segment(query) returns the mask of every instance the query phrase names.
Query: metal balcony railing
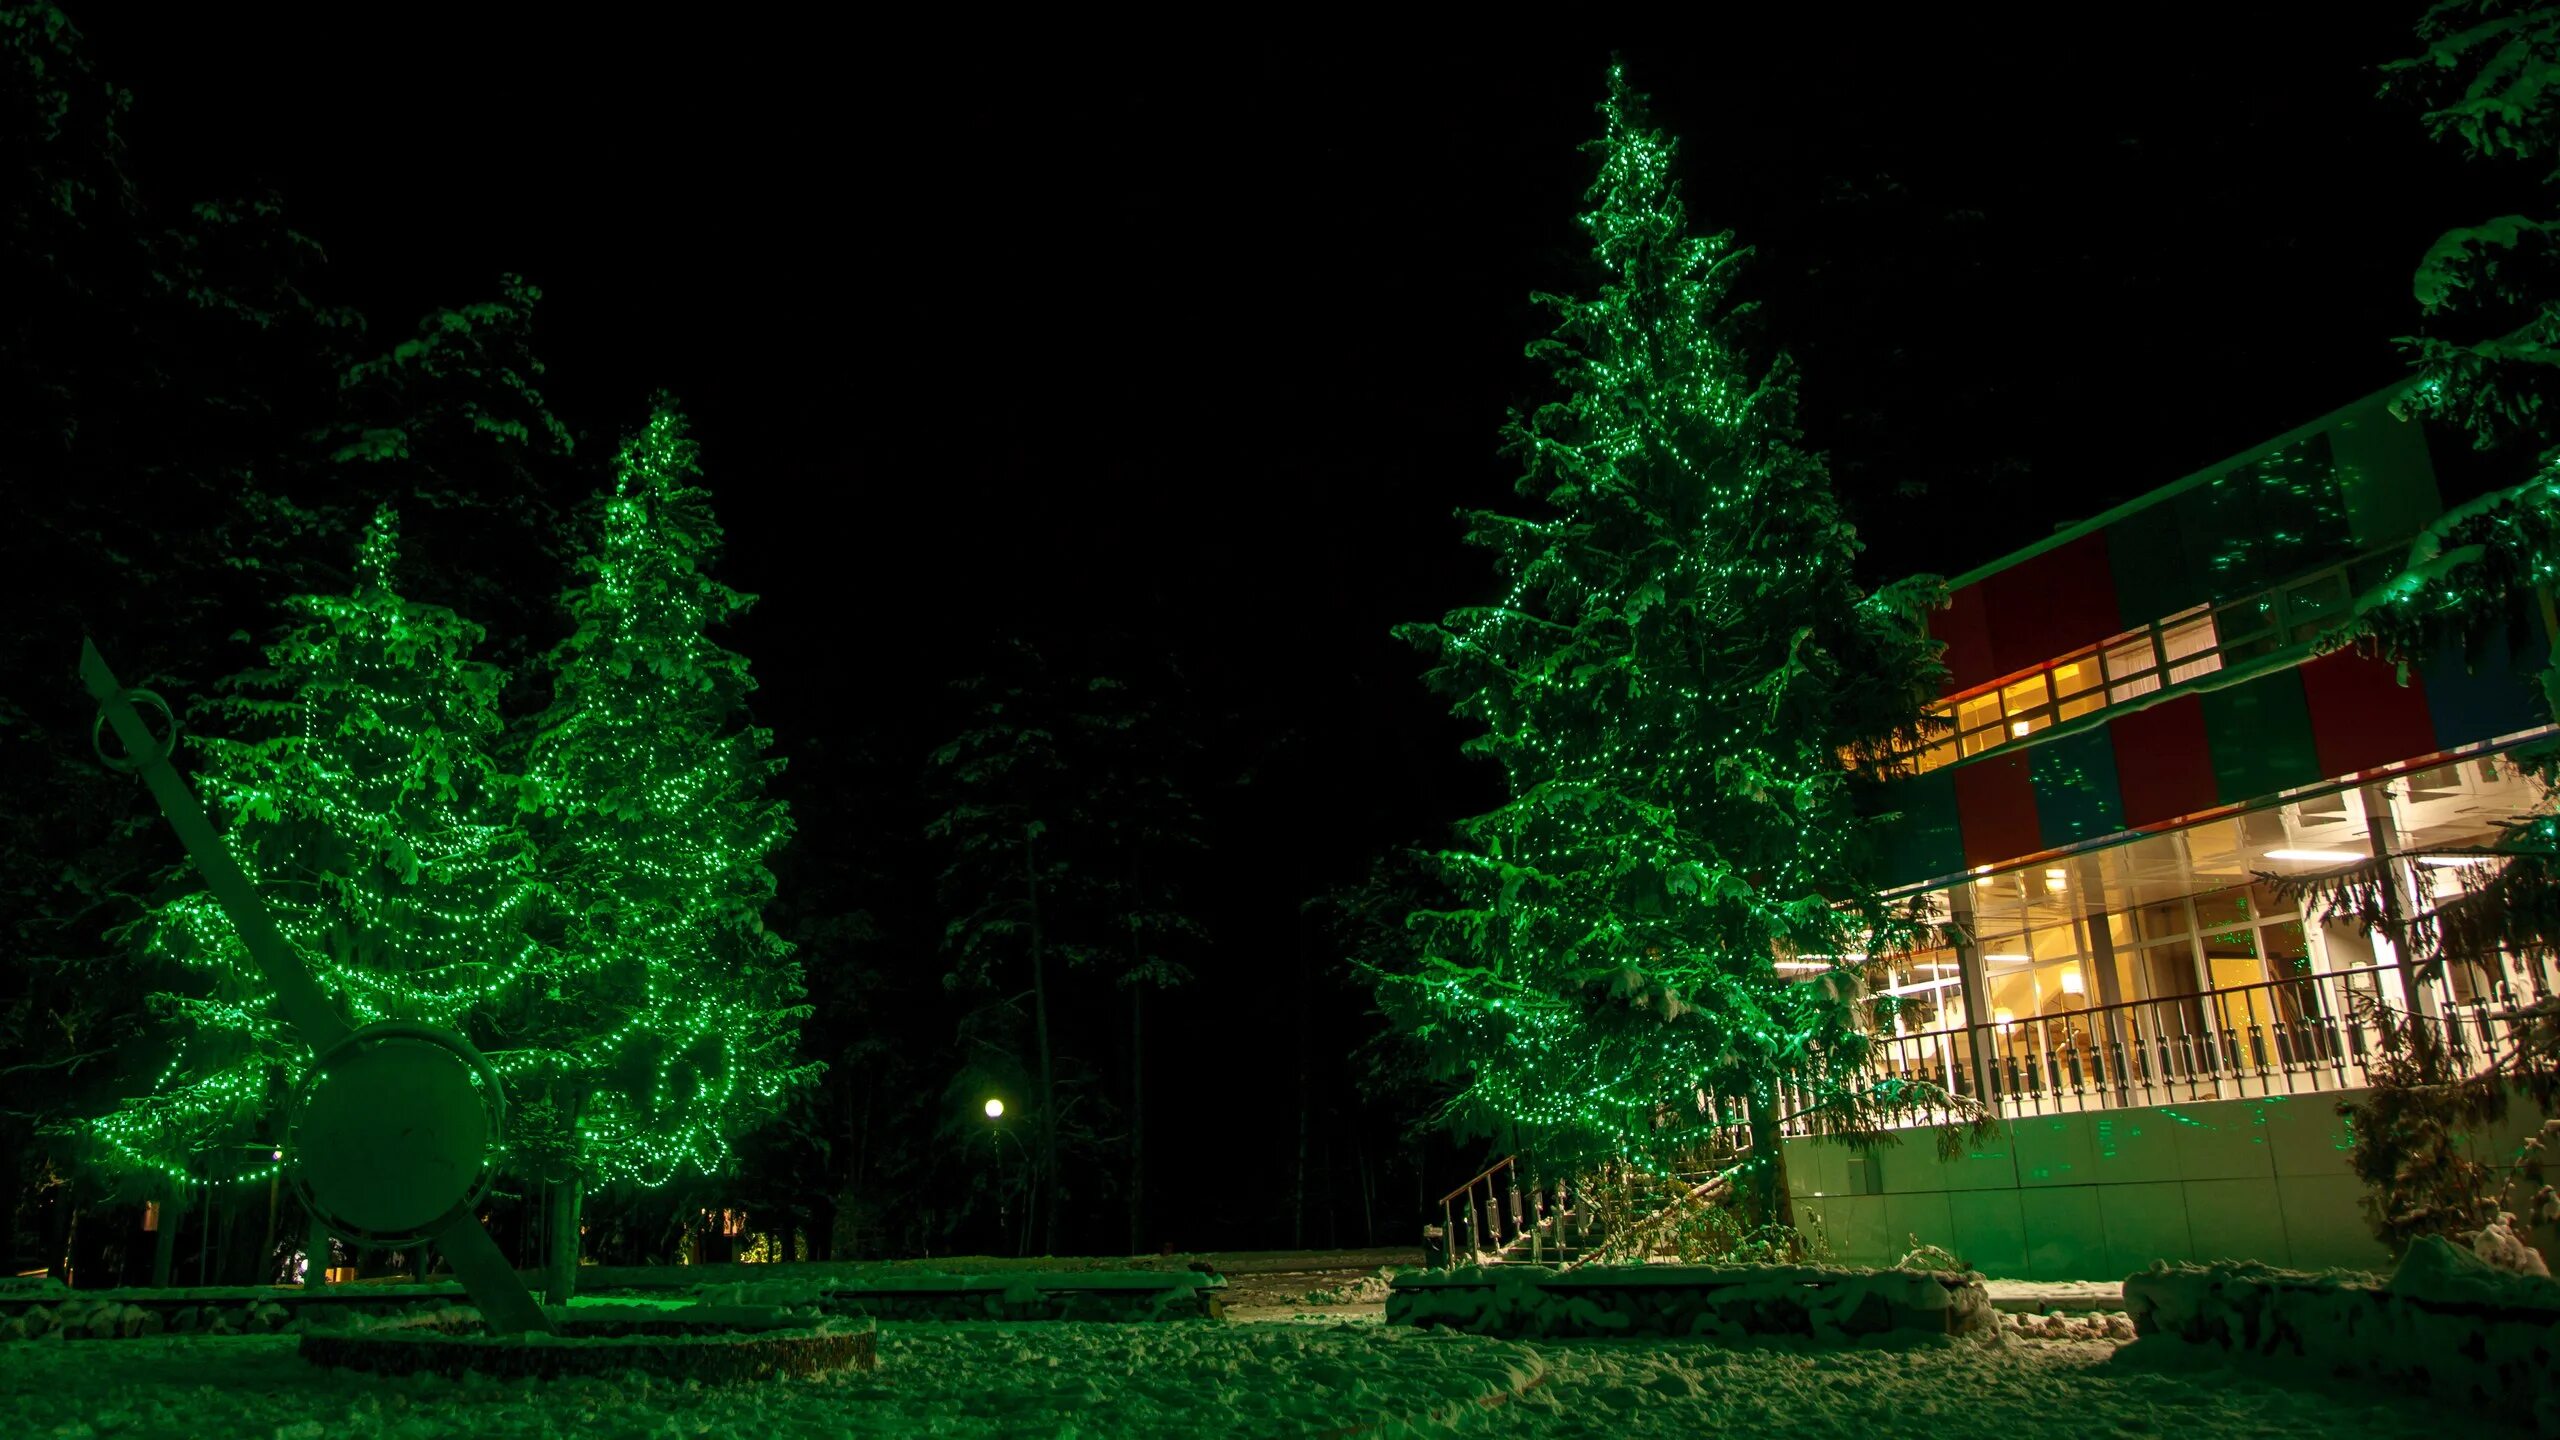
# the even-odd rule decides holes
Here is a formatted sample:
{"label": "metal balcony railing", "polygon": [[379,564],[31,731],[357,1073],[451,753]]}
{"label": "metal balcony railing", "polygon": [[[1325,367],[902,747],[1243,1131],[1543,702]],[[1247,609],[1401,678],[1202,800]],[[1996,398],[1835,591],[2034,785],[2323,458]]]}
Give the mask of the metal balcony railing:
{"label": "metal balcony railing", "polygon": [[[2294,977],[2196,994],[2176,995],[1872,1041],[1863,1073],[1874,1080],[1926,1081],[2015,1117],[2214,1100],[2325,1094],[2368,1086],[2381,1049],[2378,1029],[2350,1006],[2350,992],[2375,993],[2384,967]],[[2509,1037],[2503,1004],[2455,1004],[2405,1022],[2433,1026],[2458,1069],[2480,1069]],[[1903,1122],[1917,1126],[1944,1118],[1916,1105]]]}

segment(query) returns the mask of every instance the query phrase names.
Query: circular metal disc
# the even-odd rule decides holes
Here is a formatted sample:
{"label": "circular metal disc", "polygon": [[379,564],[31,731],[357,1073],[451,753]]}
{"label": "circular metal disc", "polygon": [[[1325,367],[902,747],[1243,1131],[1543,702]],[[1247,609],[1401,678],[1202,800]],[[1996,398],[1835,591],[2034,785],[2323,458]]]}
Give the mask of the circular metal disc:
{"label": "circular metal disc", "polygon": [[395,1036],[349,1046],[325,1055],[306,1082],[294,1132],[302,1186],[321,1218],[342,1229],[373,1235],[418,1231],[470,1196],[484,1167],[490,1135],[489,1111],[468,1061],[451,1049],[422,1038]]}

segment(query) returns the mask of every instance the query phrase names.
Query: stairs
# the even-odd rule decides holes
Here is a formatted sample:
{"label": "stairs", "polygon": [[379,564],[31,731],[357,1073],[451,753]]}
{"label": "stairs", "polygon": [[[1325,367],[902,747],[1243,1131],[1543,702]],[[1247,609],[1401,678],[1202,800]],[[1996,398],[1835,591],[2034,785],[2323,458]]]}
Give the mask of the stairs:
{"label": "stairs", "polygon": [[1739,1154],[1721,1152],[1699,1166],[1664,1175],[1626,1170],[1556,1182],[1531,1180],[1520,1171],[1516,1156],[1506,1157],[1442,1199],[1439,1245],[1442,1266],[1532,1264],[1568,1269],[1587,1263],[1639,1263],[1677,1255],[1678,1222],[1728,1199],[1741,1162]]}

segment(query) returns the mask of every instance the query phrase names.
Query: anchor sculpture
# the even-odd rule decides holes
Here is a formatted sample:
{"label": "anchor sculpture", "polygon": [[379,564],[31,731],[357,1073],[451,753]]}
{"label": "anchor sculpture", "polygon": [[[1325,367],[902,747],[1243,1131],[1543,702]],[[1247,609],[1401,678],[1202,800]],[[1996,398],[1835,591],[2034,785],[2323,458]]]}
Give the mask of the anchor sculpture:
{"label": "anchor sculpture", "polygon": [[[552,1333],[556,1328],[480,1223],[476,1209],[492,1178],[488,1162],[505,1119],[502,1090],[494,1070],[464,1036],[441,1027],[396,1021],[351,1027],[277,928],[247,875],[223,846],[209,817],[172,763],[178,729],[170,706],[151,691],[122,687],[93,643],[84,640],[80,669],[84,684],[99,706],[91,744],[108,768],[141,776],[277,999],[285,1020],[314,1057],[293,1094],[283,1153],[294,1191],[320,1223],[333,1232],[385,1249],[436,1244],[495,1334]],[[155,737],[136,703],[157,709],[164,733]],[[111,727],[124,750],[111,755],[103,740]]]}

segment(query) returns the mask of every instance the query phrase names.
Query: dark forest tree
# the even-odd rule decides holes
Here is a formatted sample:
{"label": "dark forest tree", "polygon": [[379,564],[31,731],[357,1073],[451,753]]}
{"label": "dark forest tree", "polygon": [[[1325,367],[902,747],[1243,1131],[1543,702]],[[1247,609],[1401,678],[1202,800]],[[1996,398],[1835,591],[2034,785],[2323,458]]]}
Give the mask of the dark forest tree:
{"label": "dark forest tree", "polygon": [[1402,631],[1434,658],[1429,682],[1484,731],[1467,748],[1503,767],[1509,801],[1460,825],[1462,844],[1443,855],[1455,905],[1421,915],[1423,963],[1386,978],[1388,1004],[1465,1079],[1465,1119],[1507,1132],[1550,1165],[1613,1155],[1659,1157],[1694,1144],[1714,1113],[1748,1120],[1753,1207],[1763,1221],[1786,1220],[1779,1129],[1800,1117],[1861,1126],[1875,1097],[1852,1082],[1864,1044],[1853,1011],[1863,963],[1908,946],[1916,922],[1879,899],[1867,871],[1851,763],[1911,741],[1941,672],[1922,620],[1939,587],[1924,578],[1865,595],[1851,577],[1858,543],[1795,429],[1794,379],[1785,362],[1756,373],[1734,349],[1731,274],[1744,253],[1725,235],[1692,235],[1672,169],[1675,150],[1613,67],[1585,226],[1599,283],[1591,299],[1545,297],[1559,323],[1530,353],[1550,366],[1563,395],[1507,427],[1535,514],[1466,513],[1467,540],[1493,554],[1504,596]]}
{"label": "dark forest tree", "polygon": [[[24,963],[0,1010],[8,1050],[21,1055],[0,1129],[27,1195],[49,1161],[37,1132],[147,1084],[170,1058],[144,1031],[141,989],[149,983],[103,937],[137,916],[166,860],[165,835],[88,756],[88,707],[68,672],[81,633],[93,635],[133,683],[192,697],[253,658],[232,637],[264,633],[288,597],[351,589],[347,559],[375,506],[418,489],[421,456],[432,456],[437,492],[411,514],[403,585],[420,598],[451,605],[478,573],[481,599],[546,595],[547,578],[507,567],[547,541],[518,484],[552,484],[566,442],[525,378],[540,372],[528,349],[532,292],[514,281],[499,304],[436,312],[413,339],[369,360],[362,316],[317,297],[324,255],[270,193],[171,206],[132,180],[122,131],[133,97],[94,71],[79,33],[53,4],[0,3],[0,198],[0,418],[13,523],[0,532],[0,586],[7,587],[0,670],[29,680],[0,697],[0,925]],[[47,1203],[45,1253],[58,1255],[64,1204]],[[510,632],[498,648],[521,655],[524,639]]]}
{"label": "dark forest tree", "polygon": [[[963,729],[933,753],[938,809],[927,833],[946,847],[944,944],[954,989],[994,994],[996,1011],[1012,1009],[1015,984],[1027,987],[1036,1146],[1033,1190],[1038,1244],[1056,1251],[1069,1096],[1061,1077],[1062,982],[1069,973],[1109,975],[1127,1004],[1130,1108],[1123,1116],[1122,1175],[1133,1245],[1144,1225],[1143,1016],[1147,992],[1182,983],[1205,933],[1183,903],[1184,880],[1203,842],[1184,770],[1196,744],[1156,697],[1167,689],[1135,687],[1117,673],[1052,664],[1028,641],[1006,641],[993,667],[957,687],[968,714]],[[1002,1028],[979,1024],[972,1033],[1000,1049]]]}

